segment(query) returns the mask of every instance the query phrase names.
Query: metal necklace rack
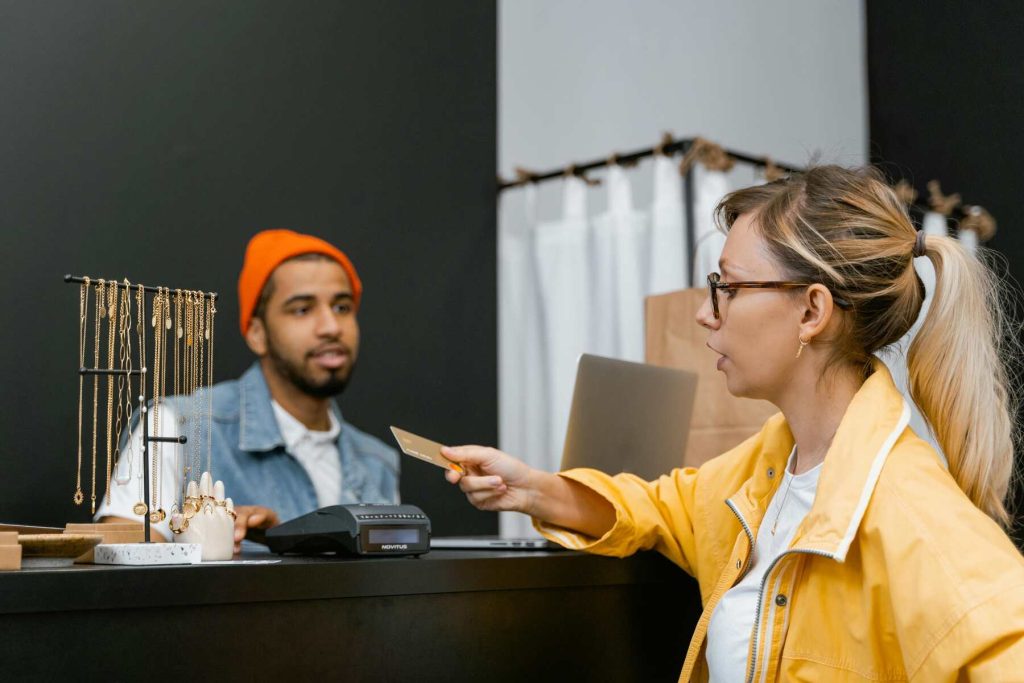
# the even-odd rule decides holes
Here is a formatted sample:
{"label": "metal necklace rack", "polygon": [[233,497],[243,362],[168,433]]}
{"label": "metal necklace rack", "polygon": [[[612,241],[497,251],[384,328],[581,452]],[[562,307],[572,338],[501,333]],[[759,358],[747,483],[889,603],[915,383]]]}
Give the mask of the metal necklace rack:
{"label": "metal necklace rack", "polygon": [[[150,502],[149,444],[153,442],[183,444],[189,442],[186,435],[171,437],[150,436],[148,430],[148,409],[145,398],[145,381],[148,370],[146,364],[146,351],[143,347],[140,351],[140,369],[136,370],[110,369],[81,367],[77,370],[80,376],[96,375],[113,376],[126,376],[130,387],[132,376],[141,377],[139,384],[140,390],[138,398],[140,419],[142,426],[142,441],[143,445],[142,460],[142,470],[144,501]],[[148,513],[143,515],[144,525],[144,543],[151,543],[151,521]],[[66,283],[79,284],[92,284],[96,281],[67,274],[63,277]],[[106,281],[106,286],[114,285],[120,290],[124,289],[133,290],[139,287],[113,281]],[[142,286],[145,293],[156,294],[161,288],[146,286]],[[219,296],[215,293],[207,293],[214,301]]]}

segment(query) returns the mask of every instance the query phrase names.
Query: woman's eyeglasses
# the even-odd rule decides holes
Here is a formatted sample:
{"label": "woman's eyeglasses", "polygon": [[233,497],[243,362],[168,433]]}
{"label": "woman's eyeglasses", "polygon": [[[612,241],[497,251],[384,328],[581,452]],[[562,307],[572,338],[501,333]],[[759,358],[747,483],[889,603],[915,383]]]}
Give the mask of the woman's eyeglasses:
{"label": "woman's eyeglasses", "polygon": [[[739,289],[791,289],[807,287],[816,283],[788,281],[759,281],[721,282],[719,273],[711,272],[707,278],[710,299],[712,303],[713,313],[716,319],[721,318],[717,294],[720,290],[727,291]],[[849,302],[833,295],[833,301],[841,308],[847,309],[851,307]]]}

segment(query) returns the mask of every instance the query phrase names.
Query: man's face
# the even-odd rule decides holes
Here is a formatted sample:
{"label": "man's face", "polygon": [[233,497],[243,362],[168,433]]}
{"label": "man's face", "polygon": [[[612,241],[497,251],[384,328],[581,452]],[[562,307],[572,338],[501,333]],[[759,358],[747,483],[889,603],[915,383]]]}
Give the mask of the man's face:
{"label": "man's face", "polygon": [[353,371],[359,349],[359,331],[350,282],[343,268],[334,260],[287,260],[272,272],[273,290],[266,304],[262,319],[254,319],[253,325],[262,324],[265,332],[263,349],[249,343],[257,355],[269,357],[276,372],[306,394],[323,398],[337,395],[343,391]]}

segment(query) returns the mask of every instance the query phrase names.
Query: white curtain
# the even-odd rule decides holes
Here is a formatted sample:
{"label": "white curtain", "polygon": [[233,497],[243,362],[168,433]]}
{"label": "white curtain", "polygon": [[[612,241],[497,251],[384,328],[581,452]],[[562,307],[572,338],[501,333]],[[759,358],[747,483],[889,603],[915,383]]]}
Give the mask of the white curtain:
{"label": "white curtain", "polygon": [[977,250],[979,242],[977,233],[973,230],[960,230],[958,233],[958,239],[968,252],[975,254]]}
{"label": "white curtain", "polygon": [[677,163],[667,156],[658,155],[654,157],[653,199],[651,211],[650,274],[648,288],[649,294],[660,294],[687,288],[690,282],[686,249],[686,231],[682,179],[679,173]]}
{"label": "white curtain", "polygon": [[548,423],[546,448],[541,452],[528,454],[533,465],[549,471],[556,471],[560,462],[561,448],[569,412],[578,356],[590,347],[593,339],[591,314],[592,286],[587,209],[587,185],[581,178],[571,177],[564,180],[562,219],[540,222],[536,225],[533,243],[541,305],[542,329],[541,343],[546,365],[546,390],[544,399],[547,410]]}
{"label": "white curtain", "polygon": [[609,168],[607,182],[608,210],[594,219],[592,233],[592,257],[590,271],[593,284],[590,317],[594,336],[584,348],[589,352],[639,362],[644,358],[644,299],[648,291],[649,269],[650,214],[634,210],[631,186],[625,172],[620,166],[615,165]]}
{"label": "white curtain", "polygon": [[[546,404],[544,400],[546,365],[541,343],[543,331],[539,311],[539,297],[532,242],[537,219],[537,188],[529,184],[524,189],[525,212],[521,215],[502,213],[499,224],[498,247],[498,285],[499,420],[500,448],[513,454],[544,453],[547,447],[547,427]],[[501,513],[499,517],[500,533],[506,536],[528,535],[533,530],[527,517],[514,513]]]}
{"label": "white curtain", "polygon": [[709,273],[719,270],[718,262],[725,243],[725,235],[716,226],[714,220],[714,210],[718,203],[729,190],[728,176],[723,172],[707,170],[702,164],[695,164],[691,171],[694,175],[693,185],[694,191],[694,269],[692,281],[693,286],[703,286]]}
{"label": "white curtain", "polygon": [[[536,188],[526,187],[525,216],[502,211],[499,229],[499,400],[500,448],[547,472],[559,470],[579,355],[586,352],[642,362],[644,354],[644,299],[649,293],[680,289],[686,287],[685,234],[681,176],[671,159],[657,157],[654,165],[654,197],[650,210],[635,209],[629,174],[619,166],[610,166],[603,189],[607,196],[607,210],[593,217],[588,215],[588,193],[593,192],[580,177],[563,179],[561,217],[551,220],[538,220]],[[513,512],[499,515],[502,536],[522,536],[534,534],[528,518]]]}
{"label": "white curtain", "polygon": [[[576,176],[563,179],[561,218],[540,222],[536,215],[536,197],[532,193],[526,200],[526,224],[517,230],[512,218],[499,227],[499,322],[500,448],[541,469],[557,472],[561,454],[561,441],[568,414],[576,358],[592,335],[590,316],[591,284],[588,263],[590,256],[586,182]],[[498,519],[502,536],[536,535],[527,517],[517,513],[502,513]]]}
{"label": "white curtain", "polygon": [[[925,287],[926,295],[918,318],[908,332],[883,359],[889,368],[897,387],[902,391],[911,409],[910,425],[916,434],[930,443],[943,458],[945,457],[937,441],[927,425],[920,410],[911,397],[909,389],[909,381],[906,355],[909,350],[910,344],[920,328],[929,310],[935,287],[935,271],[931,260],[925,257],[914,258],[914,266]],[[944,216],[936,212],[930,212],[925,215],[921,229],[928,235],[948,235],[947,222]]]}

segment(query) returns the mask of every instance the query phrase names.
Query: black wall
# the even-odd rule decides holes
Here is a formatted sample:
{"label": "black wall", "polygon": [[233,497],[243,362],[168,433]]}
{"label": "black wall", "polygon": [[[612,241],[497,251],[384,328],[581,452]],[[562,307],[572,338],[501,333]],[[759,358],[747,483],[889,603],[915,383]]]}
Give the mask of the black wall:
{"label": "black wall", "polygon": [[[363,339],[358,371],[340,403],[348,420],[383,439],[392,423],[453,443],[496,442],[496,301],[495,250],[496,7],[494,2],[281,2],[266,0],[191,2],[54,0],[47,3],[0,1],[0,226],[4,254],[0,278],[6,313],[0,333],[0,521],[47,524],[87,520],[89,507],[74,508],[78,288],[62,282],[65,272],[219,292],[215,380],[237,377],[252,360],[238,333],[236,283],[247,238],[264,227],[288,227],[320,235],[347,250],[365,282],[361,322]],[[473,510],[434,467],[403,457],[402,496],[428,511],[440,533],[495,532],[496,518]]]}
{"label": "black wall", "polygon": [[[1010,275],[1019,283],[1024,281],[1024,208],[1021,204],[1021,184],[1024,179],[1024,17],[1019,2],[949,3],[897,3],[867,0],[868,69],[872,157],[893,175],[907,177],[925,198],[927,180],[940,179],[944,193],[960,192],[966,203],[983,205],[999,222],[999,232],[988,245],[1007,257]],[[1018,490],[1018,508],[1024,509],[1024,491]],[[1018,541],[1024,540],[1018,529]]]}

